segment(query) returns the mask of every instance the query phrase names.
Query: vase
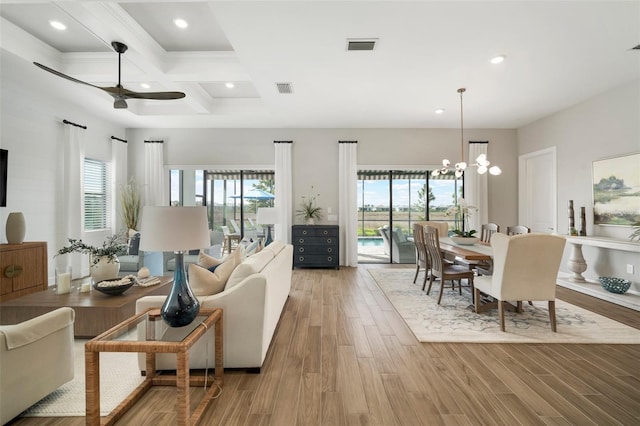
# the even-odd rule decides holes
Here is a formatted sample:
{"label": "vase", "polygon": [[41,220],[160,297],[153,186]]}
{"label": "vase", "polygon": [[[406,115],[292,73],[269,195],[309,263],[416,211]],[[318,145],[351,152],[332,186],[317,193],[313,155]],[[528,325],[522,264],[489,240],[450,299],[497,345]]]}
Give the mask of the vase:
{"label": "vase", "polygon": [[175,252],[175,266],[174,277],[171,290],[164,303],[161,309],[161,316],[170,327],[182,327],[191,323],[196,317],[199,311],[200,305],[198,300],[194,295],[189,285],[187,280],[183,258],[183,252]]}
{"label": "vase", "polygon": [[109,262],[109,258],[106,256],[99,256],[98,262],[94,264],[90,267],[90,274],[94,283],[96,283],[104,280],[118,277],[120,266],[119,260],[116,257],[113,262]]}
{"label": "vase", "polygon": [[13,212],[8,215],[6,223],[6,236],[8,244],[21,244],[24,240],[26,230],[24,216],[22,212]]}
{"label": "vase", "polygon": [[315,225],[315,219],[311,217],[306,219],[306,225]]}

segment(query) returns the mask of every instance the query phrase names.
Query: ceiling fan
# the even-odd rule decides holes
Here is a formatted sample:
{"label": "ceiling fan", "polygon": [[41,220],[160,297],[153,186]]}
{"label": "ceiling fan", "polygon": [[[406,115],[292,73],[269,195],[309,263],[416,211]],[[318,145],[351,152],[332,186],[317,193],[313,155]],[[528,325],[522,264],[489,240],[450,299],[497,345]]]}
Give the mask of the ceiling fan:
{"label": "ceiling fan", "polygon": [[36,62],[33,63],[40,68],[53,74],[71,81],[100,89],[110,94],[114,99],[114,108],[119,109],[126,109],[128,106],[125,99],[139,99],[162,100],[167,100],[180,99],[185,97],[185,93],[176,91],[166,92],[134,92],[123,87],[121,83],[121,55],[126,52],[128,46],[120,42],[114,41],[110,44],[118,54],[118,84],[113,87],[100,87],[74,78]]}

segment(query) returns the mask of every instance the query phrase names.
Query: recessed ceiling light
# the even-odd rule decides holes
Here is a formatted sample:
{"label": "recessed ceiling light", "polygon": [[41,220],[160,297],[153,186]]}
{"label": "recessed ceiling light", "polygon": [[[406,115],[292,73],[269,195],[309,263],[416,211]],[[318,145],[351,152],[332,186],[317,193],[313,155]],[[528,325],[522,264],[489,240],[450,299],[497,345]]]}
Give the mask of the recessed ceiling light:
{"label": "recessed ceiling light", "polygon": [[434,110],[435,114],[443,114],[445,111],[445,109],[439,108],[440,109],[436,109],[435,112]]}
{"label": "recessed ceiling light", "polygon": [[147,83],[141,83],[140,86],[145,89],[149,89],[151,86]]}
{"label": "recessed ceiling light", "polygon": [[62,31],[67,29],[67,26],[64,24],[58,21],[50,20],[49,23],[52,27],[58,30]]}
{"label": "recessed ceiling light", "polygon": [[183,19],[182,19],[179,18],[174,20],[175,25],[180,28],[183,29],[188,27],[188,23]]}
{"label": "recessed ceiling light", "polygon": [[503,62],[505,60],[506,56],[504,55],[500,55],[495,57],[494,57],[489,61],[493,64],[499,64]]}
{"label": "recessed ceiling light", "polygon": [[230,82],[228,82],[224,85],[229,89],[231,89],[235,87],[234,83]]}

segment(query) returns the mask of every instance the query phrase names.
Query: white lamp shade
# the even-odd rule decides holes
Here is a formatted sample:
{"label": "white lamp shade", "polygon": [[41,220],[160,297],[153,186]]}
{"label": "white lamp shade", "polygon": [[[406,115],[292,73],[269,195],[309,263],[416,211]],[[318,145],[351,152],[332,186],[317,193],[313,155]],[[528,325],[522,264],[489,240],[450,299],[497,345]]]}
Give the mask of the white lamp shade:
{"label": "white lamp shade", "polygon": [[185,251],[208,247],[210,243],[206,207],[174,207],[144,206],[141,217],[140,242],[140,250],[149,251]]}
{"label": "white lamp shade", "polygon": [[257,213],[257,218],[256,216],[257,223],[265,225],[270,225],[275,224],[279,222],[279,212],[277,208],[258,208]]}

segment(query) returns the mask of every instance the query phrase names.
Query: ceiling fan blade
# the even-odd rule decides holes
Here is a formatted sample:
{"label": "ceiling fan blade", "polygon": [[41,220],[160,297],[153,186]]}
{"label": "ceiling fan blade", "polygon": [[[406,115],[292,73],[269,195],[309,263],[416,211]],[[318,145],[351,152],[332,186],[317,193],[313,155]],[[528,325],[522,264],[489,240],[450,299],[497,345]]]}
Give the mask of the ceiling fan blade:
{"label": "ceiling fan blade", "polygon": [[162,92],[134,92],[123,88],[122,95],[127,98],[139,99],[162,100],[171,100],[184,98],[186,96],[185,93],[176,91]]}
{"label": "ceiling fan blade", "polygon": [[100,89],[104,89],[103,88],[74,78],[55,70],[39,63],[35,62],[32,62],[38,67],[55,75],[71,81],[77,83],[89,86]]}

